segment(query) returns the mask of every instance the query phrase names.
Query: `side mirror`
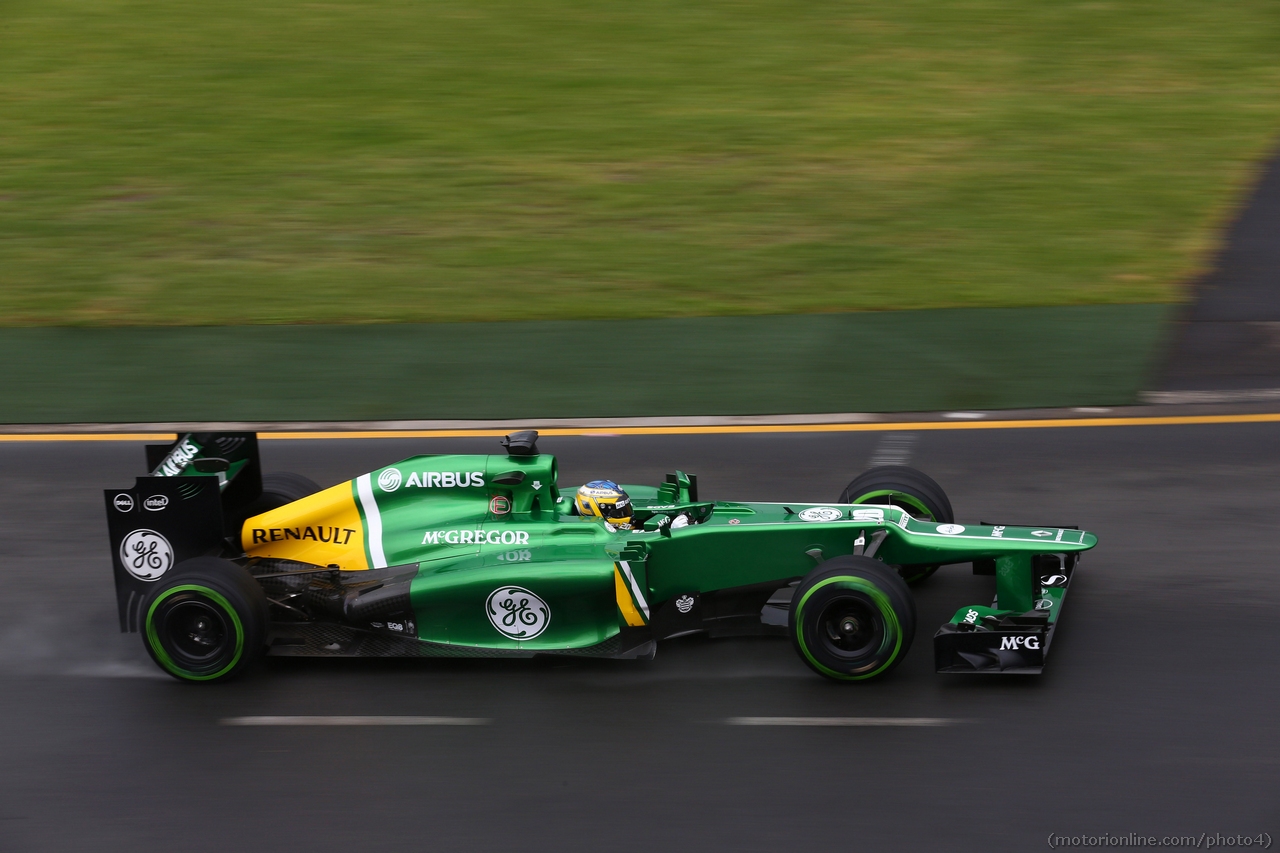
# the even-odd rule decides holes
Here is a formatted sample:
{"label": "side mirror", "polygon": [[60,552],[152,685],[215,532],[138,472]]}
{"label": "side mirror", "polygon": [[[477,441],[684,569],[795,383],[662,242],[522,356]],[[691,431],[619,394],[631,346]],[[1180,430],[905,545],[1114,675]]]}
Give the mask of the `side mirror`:
{"label": "side mirror", "polygon": [[195,460],[191,463],[196,472],[203,474],[216,474],[223,473],[229,470],[230,464],[226,459],[220,458],[201,458]]}
{"label": "side mirror", "polygon": [[670,537],[671,533],[671,517],[664,514],[659,514],[651,517],[645,521],[642,527],[645,532],[660,532],[663,536]]}

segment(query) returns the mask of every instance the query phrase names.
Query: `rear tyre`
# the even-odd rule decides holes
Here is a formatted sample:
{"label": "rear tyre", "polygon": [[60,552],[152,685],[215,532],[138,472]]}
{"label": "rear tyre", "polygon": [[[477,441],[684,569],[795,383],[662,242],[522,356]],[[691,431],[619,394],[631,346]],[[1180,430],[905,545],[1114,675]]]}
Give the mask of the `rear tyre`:
{"label": "rear tyre", "polygon": [[268,621],[267,599],[260,585],[239,565],[213,557],[200,557],[182,562],[166,575],[145,603],[142,638],[148,653],[162,669],[182,681],[200,683],[224,680],[234,677],[253,664],[264,652]]}
{"label": "rear tyre", "polygon": [[789,619],[789,632],[794,648],[809,667],[823,676],[842,681],[863,681],[883,675],[897,665],[907,653],[915,635],[916,617],[914,600],[904,580],[892,569],[877,560],[860,556],[844,556],[825,561],[804,578],[794,592]]}
{"label": "rear tyre", "polygon": [[321,487],[307,477],[289,472],[275,472],[262,475],[263,488],[262,494],[244,510],[246,519],[272,510],[321,491]]}
{"label": "rear tyre", "polygon": [[[913,517],[937,523],[954,523],[954,514],[950,503],[942,487],[930,477],[922,472],[906,466],[879,466],[868,470],[853,480],[841,494],[838,502],[845,504],[889,504],[905,510]],[[899,567],[899,572],[908,583],[918,583],[937,571],[938,565],[906,565]]]}
{"label": "rear tyre", "polygon": [[238,537],[247,520],[321,491],[321,487],[307,477],[289,472],[274,472],[263,475],[262,480],[263,487],[260,496],[231,516],[227,534],[232,537]]}

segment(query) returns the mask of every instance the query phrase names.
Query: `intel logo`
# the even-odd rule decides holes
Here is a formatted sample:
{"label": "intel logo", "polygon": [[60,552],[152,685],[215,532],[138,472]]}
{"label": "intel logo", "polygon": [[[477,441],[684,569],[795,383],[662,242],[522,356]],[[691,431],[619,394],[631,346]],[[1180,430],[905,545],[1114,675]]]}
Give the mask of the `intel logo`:
{"label": "intel logo", "polygon": [[145,509],[151,511],[157,511],[165,509],[169,503],[169,497],[162,495],[156,495],[147,498],[143,503]]}

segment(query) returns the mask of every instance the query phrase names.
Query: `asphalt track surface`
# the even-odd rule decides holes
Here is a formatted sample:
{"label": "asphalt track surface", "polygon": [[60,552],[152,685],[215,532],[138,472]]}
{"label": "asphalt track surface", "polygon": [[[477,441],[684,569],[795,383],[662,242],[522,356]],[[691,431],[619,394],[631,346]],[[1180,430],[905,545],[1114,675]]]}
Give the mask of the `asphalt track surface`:
{"label": "asphalt track surface", "polygon": [[1155,377],[1155,388],[1168,391],[1202,390],[1280,389],[1280,151],[1263,166],[1259,180],[1240,213],[1226,233],[1224,246],[1209,272],[1194,285],[1195,300],[1185,308],[1169,333],[1170,344]]}
{"label": "asphalt track surface", "polygon": [[[951,566],[917,589],[920,628],[907,661],[886,679],[861,686],[833,684],[809,673],[783,639],[666,641],[654,661],[271,661],[242,680],[218,686],[184,686],[155,671],[136,636],[117,633],[101,488],[128,485],[143,466],[140,442],[0,443],[0,545],[5,558],[4,614],[0,623],[0,850],[838,851],[1046,849],[1048,835],[1252,833],[1280,831],[1280,739],[1275,720],[1280,691],[1280,581],[1276,559],[1280,497],[1280,423],[1234,424],[930,431],[908,437],[882,432],[668,436],[545,437],[541,449],[559,455],[563,485],[601,476],[652,483],[676,467],[697,473],[706,498],[829,501],[873,457],[909,460],[945,485],[961,521],[1083,525],[1101,539],[1081,563],[1045,675],[1038,677],[944,677],[932,673],[930,634],[961,605],[989,601],[993,580]],[[267,470],[294,470],[327,485],[417,452],[494,452],[493,438],[265,441]],[[283,715],[465,717],[479,725],[225,726],[230,718]],[[728,726],[736,717],[862,718],[943,721],[945,726]]]}

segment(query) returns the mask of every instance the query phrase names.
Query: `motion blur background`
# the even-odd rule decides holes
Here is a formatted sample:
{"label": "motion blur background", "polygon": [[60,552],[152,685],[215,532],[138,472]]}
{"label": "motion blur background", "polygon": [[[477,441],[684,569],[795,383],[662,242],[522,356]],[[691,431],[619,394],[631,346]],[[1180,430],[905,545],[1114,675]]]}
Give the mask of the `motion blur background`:
{"label": "motion blur background", "polygon": [[[856,850],[1035,850],[1052,834],[1274,834],[1280,828],[1275,534],[1280,472],[1280,8],[1274,0],[629,0],[0,0],[0,425],[0,850]],[[921,624],[911,656],[888,678],[851,691],[810,675],[783,640],[672,640],[652,662],[271,661],[243,679],[206,691],[160,675],[134,635],[118,634],[101,492],[143,473],[142,441],[23,436],[142,422],[611,418],[881,413],[866,432],[544,436],[567,486],[600,476],[650,483],[676,467],[697,473],[709,499],[831,501],[858,471],[889,458],[927,470],[948,490],[959,520],[1082,525],[1101,539],[1082,563],[1046,675],[1035,679],[948,679],[934,675],[928,635],[961,604],[989,600],[990,580],[950,566],[916,590]],[[327,486],[414,453],[497,451],[492,437],[286,440],[263,441],[266,469],[297,471]],[[1212,406],[1228,422],[917,431],[949,410],[1145,405],[1186,414],[1188,402]],[[466,728],[252,728],[220,725],[240,715],[467,715],[488,723]],[[734,728],[725,721],[752,715],[936,718],[938,727]]]}
{"label": "motion blur background", "polygon": [[[600,371],[563,382],[543,375],[509,416],[646,415],[652,407],[598,399],[623,369],[643,385],[654,357],[698,359],[703,375],[756,356],[781,334],[770,354],[785,357],[798,339],[892,379],[850,378],[837,390],[734,396],[715,412],[829,412],[1128,403],[1155,384],[1177,306],[1211,264],[1275,145],[1280,121],[1280,17],[1272,0],[1077,2],[975,0],[816,4],[776,0],[669,2],[434,0],[153,2],[149,0],[7,0],[0,10],[0,327],[2,421],[494,416],[473,393],[456,400],[449,376],[468,388],[502,370],[496,359]],[[278,324],[402,324],[391,348],[382,330],[280,329]],[[412,406],[363,390],[370,377],[415,388]],[[284,388],[306,382],[311,408],[286,403]],[[815,314],[904,311],[853,314],[833,332]],[[756,320],[729,327],[700,319],[728,314]],[[643,324],[644,318],[697,318],[682,325]],[[196,336],[152,326],[216,327]],[[671,412],[698,413],[699,394]]]}

